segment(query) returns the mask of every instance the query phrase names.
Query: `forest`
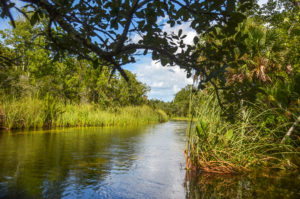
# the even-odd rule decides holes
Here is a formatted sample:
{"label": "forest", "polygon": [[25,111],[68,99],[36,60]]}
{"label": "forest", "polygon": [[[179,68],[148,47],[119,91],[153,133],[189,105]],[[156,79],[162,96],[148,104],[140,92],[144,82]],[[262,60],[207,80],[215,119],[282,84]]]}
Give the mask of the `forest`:
{"label": "forest", "polygon": [[[20,128],[65,127],[78,126],[103,126],[147,124],[166,121],[170,118],[189,119],[185,157],[187,169],[216,173],[239,173],[248,172],[254,169],[298,169],[300,165],[300,126],[300,2],[296,0],[271,0],[263,6],[259,6],[256,1],[167,1],[100,1],[92,3],[84,1],[38,1],[23,1],[25,7],[16,9],[23,14],[21,18],[15,20],[9,10],[17,6],[13,2],[0,4],[2,17],[9,19],[14,28],[1,30],[0,57],[0,126],[7,129]],[[147,98],[148,86],[137,80],[136,75],[121,66],[135,62],[136,54],[151,54],[153,60],[158,60],[165,66],[178,66],[185,70],[188,78],[193,78],[193,85],[188,85],[177,93],[171,103]],[[168,16],[166,23],[172,27],[187,22],[197,33],[192,46],[182,42],[186,36],[181,28],[178,32],[169,34],[163,30],[157,22],[158,18]],[[131,33],[139,34],[141,38],[135,43],[129,38]]]}
{"label": "forest", "polygon": [[[72,56],[66,55],[56,60],[55,55],[49,49],[45,48],[46,44],[45,38],[41,36],[44,26],[42,22],[34,27],[24,17],[16,22],[16,28],[11,30],[2,30],[0,33],[3,40],[1,44],[1,60],[3,64],[1,68],[1,113],[4,115],[3,128],[30,128],[74,126],[100,126],[123,125],[139,123],[144,124],[153,122],[166,121],[168,116],[161,110],[155,110],[147,106],[147,98],[146,93],[150,90],[148,86],[138,81],[135,75],[128,71],[125,72],[129,81],[127,81],[119,74],[112,74],[111,68],[105,67],[95,67],[91,61],[83,60],[79,60]],[[15,62],[9,62],[4,58],[17,58]],[[139,116],[143,117],[136,121]]]}
{"label": "forest", "polygon": [[[259,10],[253,9],[248,13],[247,18],[236,27],[236,33],[228,35],[225,30],[217,27],[201,36],[196,48],[199,50],[198,65],[206,70],[194,74],[194,85],[188,85],[176,94],[173,102],[164,104],[157,103],[159,107],[165,107],[165,111],[171,115],[187,117],[192,121],[196,121],[196,127],[188,132],[187,148],[185,152],[186,162],[186,167],[191,169],[214,173],[239,173],[248,172],[255,168],[264,169],[262,168],[292,169],[299,168],[300,96],[300,22],[299,7],[290,8],[287,2],[280,4],[271,1]],[[219,70],[223,71],[221,76],[210,84],[203,84],[201,89],[195,87],[205,73],[215,73]]]}

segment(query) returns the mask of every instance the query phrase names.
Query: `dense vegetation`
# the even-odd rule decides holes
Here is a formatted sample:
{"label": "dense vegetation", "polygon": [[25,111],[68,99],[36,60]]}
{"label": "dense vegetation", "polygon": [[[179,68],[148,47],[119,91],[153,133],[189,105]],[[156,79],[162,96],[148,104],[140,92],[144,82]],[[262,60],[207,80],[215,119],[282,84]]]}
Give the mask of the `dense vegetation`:
{"label": "dense vegetation", "polygon": [[109,125],[144,124],[160,121],[167,121],[167,116],[160,110],[156,111],[148,107],[144,106],[147,101],[146,93],[150,88],[137,80],[134,74],[129,71],[125,71],[129,81],[126,81],[119,73],[113,74],[111,69],[104,66],[99,68],[95,67],[91,61],[81,60],[67,54],[57,60],[52,59],[53,53],[47,46],[46,40],[42,35],[44,28],[42,23],[34,27],[24,19],[15,22],[17,26],[15,29],[1,31],[2,40],[1,44],[1,57],[14,60],[1,65],[0,76],[0,113],[2,116],[2,124],[4,128],[28,128],[62,126],[105,126]]}
{"label": "dense vegetation", "polygon": [[[59,105],[52,102],[58,99],[67,109],[43,114],[44,125],[84,125],[90,123],[74,120],[76,122],[61,122],[65,115],[73,116],[72,105],[88,103],[102,110],[112,109],[117,112],[117,107],[132,105],[141,105],[147,103],[154,108],[163,108],[171,117],[180,116],[197,119],[195,130],[189,131],[186,155],[187,167],[212,172],[228,173],[248,171],[254,168],[297,168],[299,164],[299,142],[300,50],[300,18],[299,11],[300,5],[298,0],[271,0],[261,8],[253,0],[227,1],[186,0],[154,1],[147,0],[111,1],[41,1],[25,0],[32,12],[26,15],[32,22],[15,22],[9,10],[14,7],[20,12],[25,13],[9,1],[1,1],[0,7],[1,17],[8,17],[17,28],[10,32],[3,32],[5,44],[1,46],[1,91],[5,96],[1,103],[23,99],[26,95],[36,104],[35,99],[42,100],[45,107],[51,107],[55,110]],[[144,96],[148,88],[136,80],[134,75],[122,69],[122,65],[135,62],[135,54],[146,54],[151,53],[154,60],[160,60],[163,65],[177,65],[186,70],[188,78],[193,75],[195,88],[188,86],[176,94],[174,101],[169,104],[154,100],[147,102]],[[193,39],[195,45],[186,45],[184,40],[186,36],[181,28],[177,33],[167,31],[163,28],[164,22],[171,27],[185,23],[190,23],[190,27],[200,35]],[[24,119],[19,117],[17,124],[23,126]],[[137,41],[133,41],[132,34],[140,37]],[[90,110],[86,115],[93,114]]]}
{"label": "dense vegetation", "polygon": [[164,110],[169,117],[173,119],[185,120],[188,119],[190,112],[189,107],[190,109],[190,101],[192,96],[191,93],[191,89],[192,89],[196,90],[191,86],[193,85],[188,85],[175,94],[174,99],[170,102],[166,102],[159,100],[152,99],[148,101],[149,106],[150,106],[156,109],[160,109]]}
{"label": "dense vegetation", "polygon": [[[199,91],[190,84],[178,92],[172,102],[165,103],[158,101],[152,101],[155,107],[162,107],[172,118],[181,119],[189,118],[196,122],[195,128],[188,132],[188,140],[186,154],[187,168],[216,173],[232,173],[247,172],[255,168],[295,169],[300,167],[299,149],[300,145],[299,135],[300,109],[300,54],[299,50],[300,42],[300,24],[299,5],[292,1],[268,1],[270,2],[261,8],[254,8],[248,12],[247,18],[240,22],[233,33],[226,28],[216,25],[208,32],[199,36],[200,40],[196,45],[198,53],[198,67],[194,72],[194,85],[199,85]],[[213,76],[207,83],[203,77],[209,75]]]}
{"label": "dense vegetation", "polygon": [[[300,35],[300,23],[299,6],[292,5],[290,1],[284,1],[280,8],[277,3],[271,2],[260,10],[252,12],[237,28],[237,32],[228,36],[224,30],[216,26],[211,32],[202,36],[202,41],[197,45],[202,54],[199,58],[199,67],[204,68],[207,73],[217,72],[222,73],[223,78],[215,78],[200,94],[200,103],[194,103],[194,113],[198,119],[195,128],[190,134],[186,154],[188,167],[203,170],[208,172],[227,173],[248,171],[254,168],[272,168],[283,169],[300,168],[299,153],[300,142],[299,138],[300,102],[300,61],[299,57]],[[217,92],[212,92],[213,88],[217,88]],[[201,71],[197,75],[201,76]]]}
{"label": "dense vegetation", "polygon": [[[175,32],[167,30],[166,25],[172,28],[184,24],[189,24],[191,29],[200,34],[211,30],[211,24],[217,24],[222,27],[226,27],[227,32],[235,32],[235,28],[246,16],[247,10],[255,6],[255,0],[218,0],[214,1],[208,0],[128,0],[124,1],[120,0],[94,1],[84,0],[80,1],[74,0],[45,0],[41,1],[31,0],[20,0],[16,3],[10,0],[0,2],[0,17],[9,19],[14,27],[16,26],[12,12],[14,11],[27,17],[33,25],[45,19],[45,30],[44,34],[47,39],[47,45],[55,53],[56,57],[62,56],[67,52],[77,57],[92,60],[97,67],[107,66],[120,72],[125,79],[128,79],[122,67],[124,65],[135,62],[136,55],[145,54],[151,54],[153,60],[159,60],[164,66],[168,64],[172,66],[177,65],[186,70],[189,77],[192,75],[192,71],[197,69],[198,50],[196,52],[196,46],[186,42],[186,33],[181,29]],[[204,74],[206,83],[218,74],[208,75]],[[198,43],[199,39],[196,35],[194,39],[194,44]]]}

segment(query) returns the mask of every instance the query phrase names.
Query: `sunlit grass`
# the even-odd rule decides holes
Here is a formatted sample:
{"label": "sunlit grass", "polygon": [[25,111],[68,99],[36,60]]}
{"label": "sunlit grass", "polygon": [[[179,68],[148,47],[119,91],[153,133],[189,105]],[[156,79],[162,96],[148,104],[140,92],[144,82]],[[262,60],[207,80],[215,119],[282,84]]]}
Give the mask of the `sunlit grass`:
{"label": "sunlit grass", "polygon": [[292,145],[288,145],[280,144],[281,138],[278,138],[278,134],[275,134],[275,129],[267,132],[259,125],[262,120],[266,119],[271,110],[260,110],[257,108],[240,109],[239,114],[239,119],[233,123],[226,121],[221,115],[221,110],[216,100],[213,96],[206,96],[205,100],[197,108],[197,121],[195,127],[191,132],[186,154],[188,156],[187,161],[188,166],[193,169],[198,169],[206,172],[219,173],[237,173],[248,172],[255,168],[272,168],[277,169],[298,168],[290,159],[294,156],[299,155]]}
{"label": "sunlit grass", "polygon": [[[185,117],[172,117],[171,120],[178,121],[191,121],[191,118]],[[193,123],[194,122],[198,120],[195,118],[192,119]]]}
{"label": "sunlit grass", "polygon": [[68,105],[65,107],[65,111],[55,122],[55,126],[117,126],[136,125],[140,125],[153,123],[158,122],[164,122],[164,120],[161,112],[154,110],[147,106],[142,106],[132,107],[134,106],[120,108],[114,111],[106,111],[96,107],[92,105],[87,104],[85,105]]}
{"label": "sunlit grass", "polygon": [[2,126],[7,129],[24,128],[59,127],[74,127],[97,126],[116,126],[139,125],[143,125],[147,124],[167,121],[168,119],[167,115],[161,110],[155,110],[147,106],[132,106],[116,108],[104,110],[99,106],[90,104],[69,104],[65,105],[59,101],[51,99],[42,100],[30,97],[27,97],[22,99],[8,98],[1,98],[0,109],[4,117]]}

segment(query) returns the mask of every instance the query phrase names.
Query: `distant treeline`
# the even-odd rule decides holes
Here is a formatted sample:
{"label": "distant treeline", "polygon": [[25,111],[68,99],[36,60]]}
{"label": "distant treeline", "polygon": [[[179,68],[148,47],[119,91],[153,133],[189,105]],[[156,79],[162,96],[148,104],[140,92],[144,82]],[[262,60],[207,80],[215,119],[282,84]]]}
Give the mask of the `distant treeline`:
{"label": "distant treeline", "polygon": [[192,85],[187,85],[187,86],[183,88],[178,92],[175,94],[174,99],[170,102],[165,102],[160,100],[152,99],[148,101],[148,103],[151,107],[164,110],[170,118],[182,118],[182,119],[190,117],[190,113],[189,111],[190,105],[190,101],[192,96],[195,92],[195,88],[192,87]]}
{"label": "distant treeline", "polygon": [[[47,41],[43,35],[45,28],[42,22],[38,25],[32,27],[26,19],[21,19],[15,22],[17,25],[15,29],[1,30],[0,51],[0,121],[3,128],[32,128],[46,126],[81,126],[94,125],[98,126],[134,124],[141,123],[148,123],[167,120],[167,116],[160,110],[157,111],[146,107],[141,107],[147,104],[147,98],[146,94],[150,89],[148,86],[138,81],[135,75],[129,71],[125,71],[128,81],[109,67],[102,66],[92,61],[87,60],[79,56],[73,56],[66,54],[57,54],[47,45]],[[141,106],[135,109],[134,106]],[[132,108],[124,108],[129,106]]]}

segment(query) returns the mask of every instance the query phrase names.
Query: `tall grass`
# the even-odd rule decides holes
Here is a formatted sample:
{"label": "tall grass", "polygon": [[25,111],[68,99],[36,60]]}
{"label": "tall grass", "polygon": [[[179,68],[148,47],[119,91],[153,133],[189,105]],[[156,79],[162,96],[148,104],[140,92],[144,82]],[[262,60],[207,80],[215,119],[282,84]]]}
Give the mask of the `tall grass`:
{"label": "tall grass", "polygon": [[271,114],[272,110],[260,110],[259,107],[249,109],[243,108],[239,111],[239,120],[231,123],[223,119],[221,115],[221,110],[214,95],[206,95],[200,104],[196,109],[197,117],[197,121],[195,126],[191,133],[189,140],[189,145],[186,154],[187,167],[207,172],[218,173],[235,173],[248,172],[255,168],[275,168],[279,169],[292,168],[298,167],[289,160],[294,156],[300,154],[295,152],[295,148],[290,145],[279,144],[281,139],[277,135],[278,129],[273,129],[267,132],[259,124]]}
{"label": "tall grass", "polygon": [[45,119],[45,115],[42,108],[43,106],[43,101],[28,97],[26,97],[21,100],[17,100],[16,98],[2,98],[0,104],[0,109],[2,113],[4,116],[3,124],[2,125],[3,127],[8,129],[17,128],[39,128],[43,126],[44,124]]}
{"label": "tall grass", "polygon": [[154,110],[147,106],[142,106],[136,107],[132,106],[128,107],[124,107],[117,110],[111,111],[104,111],[97,107],[89,104],[83,105],[67,105],[65,108],[65,113],[61,114],[55,122],[54,126],[115,126],[140,125],[158,122],[166,122],[164,115],[165,113],[160,110]]}
{"label": "tall grass", "polygon": [[168,120],[167,114],[161,110],[155,110],[147,106],[133,106],[110,109],[111,110],[102,110],[100,106],[89,104],[68,104],[66,105],[48,96],[43,100],[32,97],[26,97],[21,100],[14,98],[2,98],[0,101],[0,111],[4,116],[2,127],[9,129],[24,128],[58,127],[93,126],[115,126],[138,125],[142,125],[151,123],[164,122]]}

